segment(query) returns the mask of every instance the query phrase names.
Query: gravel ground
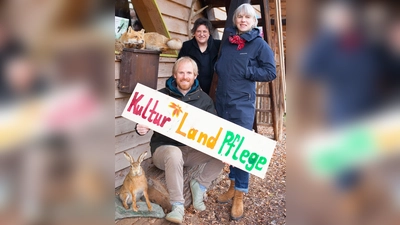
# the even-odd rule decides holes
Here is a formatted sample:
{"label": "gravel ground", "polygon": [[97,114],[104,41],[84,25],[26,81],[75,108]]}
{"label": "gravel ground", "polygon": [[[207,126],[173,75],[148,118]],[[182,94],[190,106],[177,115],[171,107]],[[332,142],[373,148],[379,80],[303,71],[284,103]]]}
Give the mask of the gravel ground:
{"label": "gravel ground", "polygon": [[[224,204],[216,203],[217,196],[228,190],[230,181],[228,180],[229,167],[224,168],[223,181],[212,189],[207,191],[206,210],[200,213],[195,211],[191,206],[186,210],[184,222],[183,224],[194,225],[235,224],[246,225],[263,224],[280,225],[285,224],[286,210],[286,130],[285,126],[282,142],[278,142],[266,176],[263,180],[251,174],[250,181],[249,193],[244,196],[244,217],[238,221],[230,221],[231,202]],[[259,126],[257,131],[261,134],[270,137],[273,135],[272,127]]]}

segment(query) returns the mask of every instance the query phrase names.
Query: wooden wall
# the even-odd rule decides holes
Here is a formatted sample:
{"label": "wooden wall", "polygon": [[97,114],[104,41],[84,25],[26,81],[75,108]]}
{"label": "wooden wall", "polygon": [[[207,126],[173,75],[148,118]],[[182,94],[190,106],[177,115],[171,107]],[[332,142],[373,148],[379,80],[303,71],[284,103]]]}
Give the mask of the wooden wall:
{"label": "wooden wall", "polygon": [[[119,62],[115,62],[115,187],[119,187],[128,171],[128,162],[123,156],[122,152],[127,151],[136,159],[142,151],[149,150],[149,141],[152,133],[150,133],[142,137],[137,135],[134,130],[135,123],[121,117],[122,111],[128,101],[130,95],[121,93],[117,89],[119,77]],[[189,40],[188,27],[188,22],[191,9],[192,0],[155,0],[171,37],[180,39],[183,41]],[[160,57],[158,75],[157,89],[164,88],[166,79],[172,75],[172,67],[177,58],[172,57]],[[213,8],[213,13],[216,20],[226,20],[226,12],[224,7]],[[266,102],[262,101],[257,101],[257,106],[266,111],[265,113],[270,113],[271,109],[271,104],[269,98],[266,98]],[[275,0],[269,0],[271,17],[274,18],[275,14]],[[270,95],[265,84],[257,87],[263,91],[259,92],[266,96]],[[286,0],[282,0],[282,17],[286,19]],[[260,120],[267,124],[272,122],[265,116],[260,115]],[[195,12],[201,8],[199,1],[197,1],[194,8]],[[199,17],[204,16],[200,14],[191,19],[191,25]],[[283,26],[284,37],[286,37],[286,26]],[[224,29],[218,29],[221,38]],[[286,51],[286,41],[284,38],[284,45]],[[260,12],[260,9],[256,7],[257,11]],[[150,0],[142,0],[145,1],[152,1]]]}
{"label": "wooden wall", "polygon": [[[125,176],[128,172],[129,168],[129,163],[122,154],[125,150],[132,155],[135,159],[144,151],[149,151],[147,157],[150,157],[150,148],[149,143],[152,133],[142,136],[137,135],[135,131],[134,132],[135,123],[126,119],[121,116],[123,110],[128,101],[130,95],[119,92],[117,88],[119,80],[119,76],[120,62],[115,61],[115,66],[115,188],[121,185]],[[171,37],[180,39],[183,41],[189,40],[187,31],[189,15],[191,10],[191,0],[155,0]],[[165,82],[172,74],[172,67],[177,58],[171,57],[160,57],[159,63],[157,89],[165,88]],[[195,11],[201,8],[198,1],[195,6]],[[202,16],[201,14],[192,19],[192,24],[195,19]]]}

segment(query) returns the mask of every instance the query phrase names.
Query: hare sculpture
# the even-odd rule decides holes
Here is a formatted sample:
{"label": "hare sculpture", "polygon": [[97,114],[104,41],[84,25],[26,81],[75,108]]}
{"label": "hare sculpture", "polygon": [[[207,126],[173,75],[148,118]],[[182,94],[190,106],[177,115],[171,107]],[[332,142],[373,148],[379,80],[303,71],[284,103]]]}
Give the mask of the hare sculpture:
{"label": "hare sculpture", "polygon": [[148,193],[148,187],[146,178],[145,173],[140,165],[144,158],[147,154],[147,152],[143,152],[139,157],[136,162],[129,153],[124,152],[124,156],[127,158],[130,163],[130,167],[131,167],[129,172],[125,178],[122,186],[119,192],[119,197],[125,209],[129,209],[128,204],[132,203],[132,207],[133,211],[137,212],[138,210],[136,203],[137,197],[143,193],[147,204],[148,210],[152,212],[152,206],[149,200]]}

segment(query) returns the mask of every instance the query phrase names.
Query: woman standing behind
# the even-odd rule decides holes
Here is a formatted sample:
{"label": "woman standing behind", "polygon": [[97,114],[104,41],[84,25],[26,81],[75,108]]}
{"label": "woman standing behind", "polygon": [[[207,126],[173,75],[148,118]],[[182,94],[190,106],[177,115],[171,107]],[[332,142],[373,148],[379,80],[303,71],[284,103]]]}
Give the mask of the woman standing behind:
{"label": "woman standing behind", "polygon": [[[249,4],[241,4],[235,11],[233,17],[233,22],[236,27],[226,28],[230,35],[222,45],[220,56],[215,66],[216,71],[218,75],[218,81],[216,93],[216,109],[219,116],[225,119],[252,131],[255,113],[255,81],[266,82],[276,79],[276,70],[273,52],[269,46],[261,37],[259,29],[257,27],[257,17],[254,8]],[[232,219],[237,220],[243,217],[243,195],[248,192],[249,177],[249,173],[240,169],[230,166],[230,171],[229,178],[231,181],[229,190],[218,198],[218,202],[225,203],[233,198],[231,214]]]}
{"label": "woman standing behind", "polygon": [[214,65],[216,61],[221,41],[213,39],[210,33],[212,29],[212,25],[210,21],[204,18],[198,18],[195,22],[193,27],[191,31],[194,36],[191,40],[184,42],[182,48],[179,53],[178,58],[180,58],[184,56],[188,56],[193,59],[198,64],[199,74],[197,78],[200,84],[200,86],[205,93],[209,94],[211,84],[213,77],[214,69]]}

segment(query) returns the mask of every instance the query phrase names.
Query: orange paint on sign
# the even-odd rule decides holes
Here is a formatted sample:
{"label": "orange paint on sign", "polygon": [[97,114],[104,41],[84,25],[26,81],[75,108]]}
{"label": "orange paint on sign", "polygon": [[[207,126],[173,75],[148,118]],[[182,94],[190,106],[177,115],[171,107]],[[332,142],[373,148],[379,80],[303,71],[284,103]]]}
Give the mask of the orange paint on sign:
{"label": "orange paint on sign", "polygon": [[202,144],[206,146],[211,149],[215,149],[214,148],[218,140],[223,129],[220,126],[218,133],[214,136],[208,135],[207,133],[203,132],[199,132],[199,130],[192,128],[187,131],[187,133],[182,131],[182,128],[185,122],[188,115],[188,114],[189,113],[185,112],[181,121],[176,131],[176,133],[181,135],[191,140],[196,140],[197,137],[197,142]]}

